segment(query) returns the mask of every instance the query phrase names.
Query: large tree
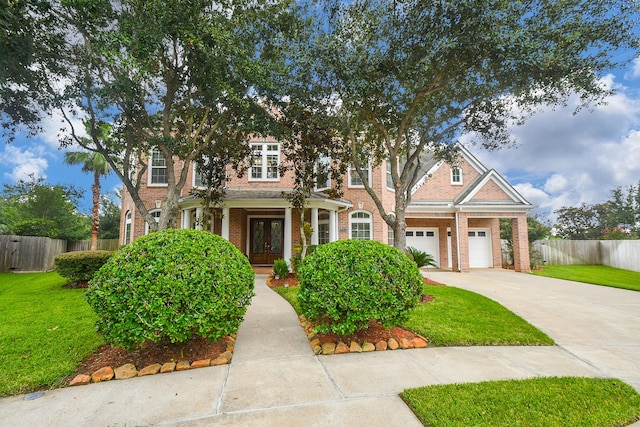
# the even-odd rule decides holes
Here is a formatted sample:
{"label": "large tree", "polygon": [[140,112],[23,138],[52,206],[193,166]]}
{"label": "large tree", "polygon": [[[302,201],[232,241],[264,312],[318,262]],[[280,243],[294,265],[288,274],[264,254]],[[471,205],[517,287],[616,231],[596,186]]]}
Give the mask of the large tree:
{"label": "large tree", "polygon": [[[395,231],[395,247],[405,249],[405,211],[411,201],[412,189],[423,173],[421,162],[428,151],[439,158],[454,161],[451,148],[463,133],[473,133],[484,147],[495,148],[512,142],[508,130],[543,105],[564,103],[574,93],[587,102],[601,99],[610,92],[598,81],[601,75],[615,66],[617,60],[634,58],[619,55],[619,49],[637,49],[637,38],[632,35],[639,10],[635,3],[617,0],[540,0],[522,1],[498,0],[455,0],[426,2],[419,0],[356,0],[349,2],[328,0],[318,17],[325,21],[310,38],[312,43],[300,64],[299,79],[307,78],[308,86],[323,86],[326,98],[335,100],[332,111],[345,143],[351,148],[349,161],[357,171],[383,219]],[[363,158],[372,159],[372,167],[388,161],[395,191],[395,215],[389,215],[360,167]]]}
{"label": "large tree", "polygon": [[90,222],[88,216],[78,212],[78,206],[83,192],[70,185],[55,185],[47,184],[43,178],[32,177],[28,180],[20,180],[14,185],[5,184],[0,199],[0,229],[3,234],[48,237],[66,240],[83,240],[89,237],[90,231]]}
{"label": "large tree", "polygon": [[[122,0],[68,0],[61,2],[47,2],[49,8],[30,12],[37,20],[54,19],[65,38],[59,45],[58,68],[49,67],[35,59],[46,75],[45,83],[56,86],[47,101],[57,107],[68,120],[71,134],[62,144],[74,143],[103,155],[123,183],[140,213],[144,216],[151,230],[173,226],[178,215],[178,200],[186,182],[188,170],[193,161],[207,159],[208,164],[217,166],[212,184],[224,182],[226,164],[241,165],[248,151],[247,141],[250,134],[268,134],[271,119],[260,95],[269,87],[270,69],[278,64],[280,56],[274,45],[282,42],[290,15],[287,0],[263,2],[232,0],[212,3],[206,0]],[[150,170],[150,151],[158,150],[155,158],[166,165],[163,181],[167,189],[158,223],[149,212],[138,192],[143,174]],[[72,127],[74,114],[83,117],[89,128],[87,138]],[[100,130],[106,122],[112,126],[111,138],[100,138]]]}

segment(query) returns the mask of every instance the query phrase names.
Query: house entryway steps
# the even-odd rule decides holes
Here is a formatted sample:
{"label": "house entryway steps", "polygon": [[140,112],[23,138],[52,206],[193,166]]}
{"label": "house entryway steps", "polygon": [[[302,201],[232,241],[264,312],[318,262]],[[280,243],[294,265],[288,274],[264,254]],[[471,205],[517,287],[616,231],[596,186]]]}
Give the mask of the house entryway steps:
{"label": "house entryway steps", "polygon": [[[621,360],[637,364],[640,359],[640,348],[631,336],[625,355],[638,354],[635,359],[614,358],[622,350],[617,347],[606,358],[595,357],[608,349],[586,343],[580,349],[578,339],[565,349],[561,346],[539,347],[476,347],[432,348],[324,356],[315,356],[293,310],[287,302],[266,286],[266,274],[256,276],[256,294],[237,336],[233,361],[228,365],[48,391],[39,399],[26,401],[23,395],[0,399],[0,426],[105,426],[110,425],[215,426],[322,426],[337,424],[359,426],[422,425],[397,395],[405,388],[435,384],[546,376],[608,376],[615,372],[611,364]],[[487,283],[482,292],[495,299],[506,298],[503,304],[514,311],[531,304],[529,291],[512,284],[529,280],[530,275],[511,272],[482,271],[463,274],[430,271],[433,280],[463,287],[476,283]],[[585,291],[581,284],[566,295],[561,287],[532,275],[534,282],[526,284],[543,292],[549,285],[556,294],[549,294],[548,308],[576,318],[575,322],[545,330],[551,337],[563,328],[581,329],[581,312],[591,309],[586,301],[571,293]],[[640,310],[635,310],[635,322],[615,323],[610,327],[623,329],[611,335],[620,339],[640,325]],[[608,319],[619,313],[617,308],[604,304],[601,315]],[[640,380],[635,384],[632,371],[620,378],[640,389]],[[607,288],[616,299],[620,290]],[[628,304],[636,301],[625,294]],[[524,295],[518,300],[518,289]]]}

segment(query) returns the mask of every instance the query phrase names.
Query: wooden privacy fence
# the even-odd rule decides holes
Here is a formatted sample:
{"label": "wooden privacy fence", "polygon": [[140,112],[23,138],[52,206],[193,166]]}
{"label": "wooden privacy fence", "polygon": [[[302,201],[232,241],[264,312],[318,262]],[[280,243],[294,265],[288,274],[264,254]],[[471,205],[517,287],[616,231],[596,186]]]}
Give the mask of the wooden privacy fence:
{"label": "wooden privacy fence", "polygon": [[[0,235],[0,272],[33,272],[50,271],[54,269],[54,259],[58,254],[67,252],[89,250],[90,248],[90,241],[70,241],[54,239],[43,237]],[[105,250],[116,250],[120,247],[118,239],[111,240],[98,240],[98,249]]]}
{"label": "wooden privacy fence", "polygon": [[578,264],[605,265],[635,271],[640,271],[640,240],[545,240],[533,242],[533,249],[539,251],[543,259],[543,264],[550,265],[574,265]]}

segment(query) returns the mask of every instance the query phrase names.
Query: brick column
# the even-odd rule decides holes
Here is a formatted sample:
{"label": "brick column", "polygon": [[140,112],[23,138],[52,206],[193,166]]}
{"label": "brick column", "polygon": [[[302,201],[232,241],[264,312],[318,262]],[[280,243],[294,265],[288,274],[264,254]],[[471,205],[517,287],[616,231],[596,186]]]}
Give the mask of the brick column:
{"label": "brick column", "polygon": [[459,245],[458,253],[459,253],[458,267],[460,272],[469,272],[469,251],[468,228],[468,219],[466,213],[458,212],[457,221],[457,226],[458,236],[457,240]]}
{"label": "brick column", "polygon": [[530,272],[529,244],[528,239],[528,228],[526,214],[523,213],[512,219],[513,247],[514,267],[515,271],[522,272]]}
{"label": "brick column", "polygon": [[490,220],[491,224],[492,253],[493,263],[493,268],[502,268],[502,252],[500,236],[500,229],[499,218],[493,218]]}

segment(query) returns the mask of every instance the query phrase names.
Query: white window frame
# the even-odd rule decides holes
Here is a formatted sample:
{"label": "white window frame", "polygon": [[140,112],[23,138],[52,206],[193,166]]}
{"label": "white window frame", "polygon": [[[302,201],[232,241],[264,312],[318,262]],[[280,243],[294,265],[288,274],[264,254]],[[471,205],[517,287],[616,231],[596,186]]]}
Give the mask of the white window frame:
{"label": "white window frame", "polygon": [[451,169],[451,184],[454,185],[463,185],[463,178],[462,169],[458,166],[452,166]]}
{"label": "white window frame", "polygon": [[127,244],[131,242],[132,222],[132,212],[128,210],[125,214],[124,238],[123,244]]}
{"label": "white window frame", "polygon": [[[157,147],[153,147],[150,153],[148,169],[148,186],[167,186],[169,182],[153,182],[153,171],[156,169],[165,169],[165,177],[169,178],[167,173],[168,167],[167,162],[163,155],[161,150]],[[159,165],[154,165],[154,156],[156,153],[161,156],[165,166]]]}
{"label": "white window frame", "polygon": [[[159,221],[161,213],[161,209],[152,209],[154,210],[150,210],[149,212],[154,218],[157,224]],[[145,235],[149,234],[150,230],[149,225],[145,219]]]}
{"label": "white window frame", "polygon": [[[318,191],[326,190],[331,188],[331,157],[324,155],[320,156],[316,162],[315,168],[316,176],[315,190]],[[320,178],[319,175],[321,168],[326,169],[327,173],[327,177],[324,183],[317,182]]]}
{"label": "white window frame", "polygon": [[[280,180],[279,170],[280,162],[280,144],[277,142],[270,142],[264,141],[262,142],[254,142],[250,143],[251,150],[250,159],[250,164],[248,174],[248,181],[269,181],[274,182]],[[253,165],[254,160],[257,156],[259,152],[260,160],[260,164],[258,167]],[[268,177],[269,173],[269,169],[275,167],[275,177]],[[275,165],[270,165],[270,156],[273,156],[277,155]],[[260,172],[260,177],[254,177],[254,168],[259,168]]]}
{"label": "white window frame", "polygon": [[[348,188],[364,188],[364,183],[360,184],[354,184],[352,179],[356,179],[360,180],[360,177],[357,172],[355,166],[350,166],[348,173]],[[372,183],[372,178],[371,163],[369,159],[366,166],[367,167],[361,167],[366,173],[368,183]]]}
{"label": "white window frame", "polygon": [[[349,216],[349,238],[356,240],[373,240],[373,220],[371,212],[364,210],[359,210],[352,212]],[[368,232],[369,236],[368,238],[354,237],[354,231],[353,226],[359,224],[364,224],[368,225]],[[359,217],[360,213],[368,216],[367,218]],[[356,230],[358,232],[362,230]]]}
{"label": "white window frame", "polygon": [[387,159],[386,162],[386,185],[387,189],[391,190],[395,190],[393,183],[392,175],[391,170],[391,161]]}

